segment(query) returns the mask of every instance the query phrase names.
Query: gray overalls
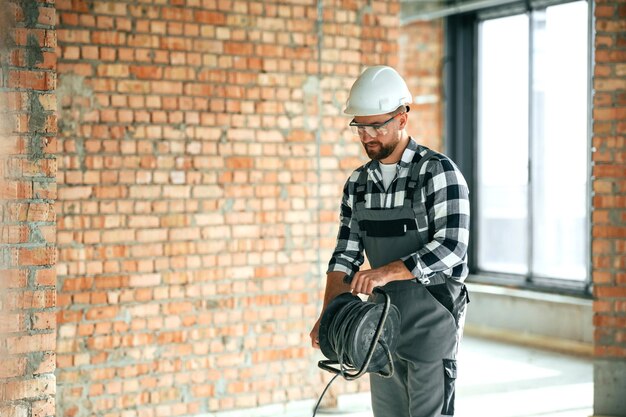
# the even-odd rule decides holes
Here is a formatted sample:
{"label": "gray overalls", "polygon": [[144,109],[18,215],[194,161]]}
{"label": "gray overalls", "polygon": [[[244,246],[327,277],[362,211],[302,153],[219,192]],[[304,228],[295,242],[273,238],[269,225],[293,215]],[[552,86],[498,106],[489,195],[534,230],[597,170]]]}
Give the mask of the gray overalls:
{"label": "gray overalls", "polygon": [[[430,277],[430,282],[425,285],[415,279],[406,281],[393,281],[383,287],[401,313],[401,330],[397,349],[394,356],[395,373],[390,379],[371,374],[371,392],[373,412],[376,417],[430,417],[454,414],[454,387],[456,375],[456,353],[462,335],[466,306],[468,300],[467,291],[463,283],[439,273]],[[429,233],[424,193],[420,190],[418,182],[420,168],[432,155],[434,151],[429,151],[417,164],[413,164],[403,206],[390,209],[365,209],[365,198],[368,170],[364,169],[357,181],[353,214],[358,221],[361,239],[371,266],[377,268],[417,251],[427,243],[420,235],[432,237]],[[384,301],[381,295],[371,297],[372,301],[379,303]]]}

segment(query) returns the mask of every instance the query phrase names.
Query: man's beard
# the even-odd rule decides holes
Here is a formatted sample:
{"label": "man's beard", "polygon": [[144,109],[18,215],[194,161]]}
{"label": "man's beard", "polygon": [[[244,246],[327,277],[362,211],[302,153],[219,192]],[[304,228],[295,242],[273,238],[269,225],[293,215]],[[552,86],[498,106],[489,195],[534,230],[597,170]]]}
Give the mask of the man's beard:
{"label": "man's beard", "polygon": [[371,149],[365,144],[363,144],[365,150],[367,154],[370,159],[379,161],[384,159],[391,155],[394,151],[399,143],[398,136],[394,140],[386,145],[382,145],[379,141],[369,143],[377,143],[380,147],[377,149]]}

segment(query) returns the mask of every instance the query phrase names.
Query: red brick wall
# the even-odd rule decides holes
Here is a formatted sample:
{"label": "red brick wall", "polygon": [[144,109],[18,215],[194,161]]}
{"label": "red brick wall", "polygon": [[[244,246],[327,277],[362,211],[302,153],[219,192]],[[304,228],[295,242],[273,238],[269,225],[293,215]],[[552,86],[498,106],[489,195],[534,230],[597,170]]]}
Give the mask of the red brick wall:
{"label": "red brick wall", "polygon": [[592,243],[594,298],[594,411],[596,415],[623,415],[626,405],[623,394],[626,390],[626,85],[626,4],[616,0],[600,0],[595,3],[595,54],[593,110],[593,158],[594,162]]}
{"label": "red brick wall", "polygon": [[[365,64],[397,64],[398,3],[385,1],[198,1],[140,2],[56,0],[59,44],[58,84],[59,110],[58,287],[57,416],[156,416],[189,415],[317,398],[329,376],[314,366],[319,357],[310,347],[308,333],[319,312],[323,276],[337,230],[340,191],[348,173],[363,161],[360,146],[351,136],[341,111],[349,86]],[[365,380],[355,383],[338,382],[332,393],[365,389]]]}
{"label": "red brick wall", "polygon": [[602,358],[626,358],[626,167],[626,5],[617,1],[598,1],[595,10],[596,20],[594,88],[593,111],[593,145],[596,149],[593,155],[594,164],[593,231],[593,261],[595,346],[595,356]]}
{"label": "red brick wall", "polygon": [[[412,108],[410,133],[435,150],[441,147],[441,24],[433,21],[398,29],[396,2],[324,2],[321,17],[315,2],[171,1],[166,5],[97,1],[5,1],[0,6],[1,201],[0,350],[0,415],[54,415],[55,375],[55,211],[52,206],[56,198],[56,19],[59,15],[59,112],[60,120],[58,224],[59,262],[58,415],[178,415],[312,399],[329,377],[311,366],[317,358],[308,348],[306,333],[318,313],[322,271],[335,239],[338,195],[346,174],[363,160],[359,145],[350,136],[340,111],[350,84],[363,65],[385,63],[398,66],[421,103]],[[597,358],[626,357],[624,251],[624,141],[626,97],[623,23],[626,11],[621,3],[602,1],[596,7],[594,126],[593,274]],[[363,382],[337,384],[330,394],[366,388]]]}
{"label": "red brick wall", "polygon": [[406,80],[414,99],[409,118],[408,132],[419,142],[435,150],[444,151],[443,136],[443,118],[444,114],[442,92],[443,78],[443,19],[431,21],[417,22],[402,27],[399,39],[399,70]]}
{"label": "red brick wall", "polygon": [[56,139],[55,56],[56,36],[54,24],[55,12],[52,3],[32,1],[0,2],[0,416],[54,416],[55,402],[55,354],[56,332],[55,309],[56,301],[55,278],[55,216],[53,204],[56,194]]}

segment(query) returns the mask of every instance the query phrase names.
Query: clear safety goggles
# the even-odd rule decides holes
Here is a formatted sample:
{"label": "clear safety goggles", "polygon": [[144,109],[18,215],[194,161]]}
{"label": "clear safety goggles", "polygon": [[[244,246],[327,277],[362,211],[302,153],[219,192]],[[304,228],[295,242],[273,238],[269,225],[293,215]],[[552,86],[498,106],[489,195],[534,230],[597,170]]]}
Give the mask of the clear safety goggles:
{"label": "clear safety goggles", "polygon": [[351,127],[354,134],[363,137],[367,133],[371,137],[383,136],[387,134],[389,130],[386,126],[399,115],[404,113],[400,113],[393,116],[387,120],[382,123],[370,124],[359,123],[353,120],[350,122],[349,126]]}

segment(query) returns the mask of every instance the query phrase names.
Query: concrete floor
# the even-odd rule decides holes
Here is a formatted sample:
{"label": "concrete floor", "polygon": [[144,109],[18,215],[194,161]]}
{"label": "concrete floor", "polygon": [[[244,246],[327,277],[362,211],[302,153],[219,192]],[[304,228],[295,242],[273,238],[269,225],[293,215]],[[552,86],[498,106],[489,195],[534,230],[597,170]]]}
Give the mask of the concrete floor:
{"label": "concrete floor", "polygon": [[[465,336],[459,356],[459,364],[456,399],[456,417],[587,417],[593,415],[593,367],[591,359],[566,355]],[[373,417],[369,407],[369,396],[364,394],[340,402],[340,410],[329,411],[319,410],[317,416],[332,415],[330,414],[353,417]]]}
{"label": "concrete floor", "polygon": [[590,358],[575,357],[551,352],[490,341],[466,337],[459,355],[460,366],[458,382],[457,403],[457,417],[522,417],[539,416],[562,417],[587,417],[593,415],[593,364]]}

